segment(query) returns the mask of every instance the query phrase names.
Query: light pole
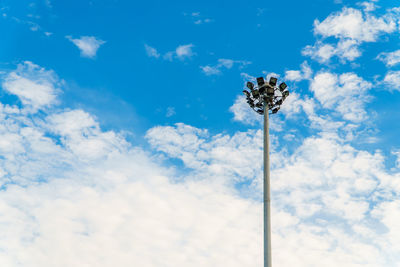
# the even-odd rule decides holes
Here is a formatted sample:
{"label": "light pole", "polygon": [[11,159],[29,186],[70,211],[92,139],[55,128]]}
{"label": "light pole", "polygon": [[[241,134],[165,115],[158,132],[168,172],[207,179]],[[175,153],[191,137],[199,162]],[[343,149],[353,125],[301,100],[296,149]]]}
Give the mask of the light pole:
{"label": "light pole", "polygon": [[251,82],[247,82],[247,86],[251,91],[244,90],[243,92],[246,96],[248,105],[259,114],[264,116],[264,157],[263,161],[264,165],[264,177],[263,181],[264,203],[264,267],[272,267],[271,258],[271,230],[270,207],[270,171],[269,148],[269,110],[272,114],[276,114],[279,110],[284,100],[289,96],[289,92],[285,83],[282,83],[277,87],[277,78],[271,77],[269,82],[265,82],[263,77],[259,77],[257,80],[257,85],[255,85]]}

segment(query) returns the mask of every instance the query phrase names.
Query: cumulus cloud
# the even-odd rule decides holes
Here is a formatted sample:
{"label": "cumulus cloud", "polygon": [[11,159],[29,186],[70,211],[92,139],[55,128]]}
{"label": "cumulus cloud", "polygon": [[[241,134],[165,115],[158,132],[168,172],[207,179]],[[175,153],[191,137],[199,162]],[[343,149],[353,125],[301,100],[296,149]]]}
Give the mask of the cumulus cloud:
{"label": "cumulus cloud", "polygon": [[[133,262],[141,266],[158,266],[166,263],[170,266],[262,266],[262,182],[262,130],[251,130],[212,134],[207,130],[180,123],[170,126],[155,126],[147,131],[146,138],[153,150],[146,150],[128,143],[119,132],[103,130],[93,115],[80,109],[46,109],[40,114],[24,114],[19,107],[0,103],[0,179],[2,187],[0,194],[0,224],[3,233],[0,238],[0,264],[6,266],[130,266]],[[393,266],[399,259],[400,251],[397,222],[400,209],[396,194],[400,189],[400,175],[397,169],[389,173],[384,170],[385,159],[379,152],[371,153],[354,148],[334,134],[322,132],[307,138],[289,155],[272,136],[271,156],[272,215],[273,264],[285,267],[294,266],[307,267],[317,263],[323,266]],[[341,87],[353,88],[345,78],[351,78],[358,85],[363,83],[354,76],[335,77]],[[181,160],[185,168],[167,167],[163,158]],[[323,100],[329,103],[336,100]]]}
{"label": "cumulus cloud", "polygon": [[48,71],[33,63],[26,60],[24,63],[19,64],[16,70],[8,73],[2,83],[2,86],[4,90],[11,94],[16,95],[25,106],[33,111],[53,105],[56,101],[57,94],[59,93],[58,87],[60,86],[61,82],[53,71]]}
{"label": "cumulus cloud", "polygon": [[337,43],[337,45],[331,44],[325,44],[321,41],[317,41],[313,46],[309,45],[302,50],[302,55],[309,56],[313,59],[321,63],[325,63],[329,62],[332,57],[335,56],[339,57],[344,62],[349,61],[353,61],[357,58],[361,56],[361,52],[359,49],[359,43],[354,40],[349,39],[345,40],[342,40]]}
{"label": "cumulus cloud", "polygon": [[391,67],[397,65],[399,62],[400,64],[400,50],[395,50],[397,51],[386,53],[387,52],[380,53],[377,57],[377,59],[381,60],[383,62],[389,67]]}
{"label": "cumulus cloud", "polygon": [[80,38],[76,38],[76,39],[71,36],[66,36],[66,38],[76,45],[80,50],[82,58],[83,57],[89,58],[93,58],[96,56],[97,52],[101,45],[105,44],[106,42],[93,36],[81,36]]}
{"label": "cumulus cloud", "polygon": [[297,81],[308,80],[311,78],[312,74],[312,70],[308,63],[306,61],[301,64],[301,70],[289,70],[285,72],[285,80],[292,81]]}
{"label": "cumulus cloud", "polygon": [[384,79],[384,83],[386,83],[389,89],[392,90],[399,90],[400,92],[400,71],[389,71],[386,75]]}
{"label": "cumulus cloud", "polygon": [[243,68],[247,65],[251,64],[251,62],[242,60],[236,60],[228,59],[220,58],[222,59],[218,59],[218,63],[216,65],[212,65],[200,66],[200,67],[204,74],[209,75],[207,76],[221,74],[223,69],[230,69],[235,65],[239,66],[239,68]]}
{"label": "cumulus cloud", "polygon": [[352,8],[343,8],[342,11],[329,15],[326,19],[321,22],[317,20],[314,23],[314,29],[315,33],[325,37],[348,38],[352,40],[363,42],[375,42],[379,36],[384,33],[391,33],[395,31],[396,27],[396,23],[392,17],[382,17],[378,18],[371,15],[363,14],[360,10]]}
{"label": "cumulus cloud", "polygon": [[396,20],[391,11],[379,17],[374,16],[369,13],[376,6],[370,2],[365,2],[361,4],[365,7],[364,12],[358,9],[345,7],[339,12],[332,13],[324,21],[314,20],[314,33],[324,39],[330,37],[334,37],[338,40],[336,44],[319,40],[313,45],[306,46],[302,51],[303,55],[309,56],[314,59],[322,63],[326,63],[334,56],[339,57],[343,62],[352,61],[361,56],[361,52],[359,46],[364,42],[376,42],[381,35],[386,34],[390,34],[396,30]]}
{"label": "cumulus cloud", "polygon": [[364,109],[365,103],[369,101],[370,98],[367,92],[372,86],[372,84],[364,80],[360,77],[353,73],[346,73],[339,75],[334,74],[330,72],[319,72],[313,79],[310,88],[314,93],[315,98],[321,103],[324,108],[333,109],[340,113],[344,119],[356,122],[359,122],[367,118],[367,114]]}

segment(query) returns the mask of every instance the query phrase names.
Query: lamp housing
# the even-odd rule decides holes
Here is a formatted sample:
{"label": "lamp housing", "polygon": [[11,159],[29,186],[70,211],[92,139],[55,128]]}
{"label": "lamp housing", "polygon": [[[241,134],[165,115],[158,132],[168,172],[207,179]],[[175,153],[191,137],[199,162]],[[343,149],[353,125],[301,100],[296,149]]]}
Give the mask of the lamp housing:
{"label": "lamp housing", "polygon": [[248,88],[251,90],[255,89],[254,88],[254,84],[251,82],[247,82],[246,87],[247,85],[247,89]]}
{"label": "lamp housing", "polygon": [[273,87],[275,87],[277,83],[277,78],[273,77],[271,77],[269,81],[269,84]]}
{"label": "lamp housing", "polygon": [[283,92],[287,87],[286,82],[285,84],[284,82],[280,84],[279,87],[280,91]]}
{"label": "lamp housing", "polygon": [[257,83],[259,87],[263,86],[265,82],[263,77],[258,77],[257,79]]}

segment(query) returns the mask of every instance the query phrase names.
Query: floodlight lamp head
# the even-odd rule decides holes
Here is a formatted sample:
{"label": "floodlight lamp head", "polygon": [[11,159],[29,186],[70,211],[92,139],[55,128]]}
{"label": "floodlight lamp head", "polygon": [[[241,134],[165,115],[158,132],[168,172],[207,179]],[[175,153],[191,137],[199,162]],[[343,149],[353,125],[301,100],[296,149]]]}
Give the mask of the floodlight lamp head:
{"label": "floodlight lamp head", "polygon": [[247,82],[246,86],[251,90],[255,89],[254,88],[254,84],[251,82]]}
{"label": "floodlight lamp head", "polygon": [[281,98],[280,101],[279,99],[276,103],[276,105],[280,105],[278,106],[282,105],[283,102]]}
{"label": "floodlight lamp head", "polygon": [[263,115],[264,113],[263,109],[257,109],[256,111],[258,114]]}
{"label": "floodlight lamp head", "polygon": [[276,114],[279,110],[281,108],[277,107],[273,109],[272,110],[272,114]]}
{"label": "floodlight lamp head", "polygon": [[287,87],[286,82],[285,84],[284,82],[280,84],[279,87],[280,91],[283,92]]}
{"label": "floodlight lamp head", "polygon": [[265,91],[265,86],[263,86],[259,88],[259,93],[262,95],[264,95]]}
{"label": "floodlight lamp head", "polygon": [[289,96],[289,91],[284,91],[282,94],[285,98]]}
{"label": "floodlight lamp head", "polygon": [[245,97],[250,97],[250,93],[246,90],[243,90],[243,93],[247,96]]}
{"label": "floodlight lamp head", "polygon": [[259,87],[263,86],[265,82],[264,83],[264,78],[263,77],[259,77],[258,79],[257,77],[257,83]]}
{"label": "floodlight lamp head", "polygon": [[275,87],[277,83],[277,78],[273,77],[271,77],[269,81],[269,84],[273,87]]}

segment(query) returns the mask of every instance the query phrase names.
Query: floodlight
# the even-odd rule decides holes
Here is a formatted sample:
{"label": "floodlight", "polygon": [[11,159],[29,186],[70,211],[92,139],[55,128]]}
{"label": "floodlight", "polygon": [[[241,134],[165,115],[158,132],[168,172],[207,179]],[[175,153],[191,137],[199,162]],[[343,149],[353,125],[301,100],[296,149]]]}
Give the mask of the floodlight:
{"label": "floodlight", "polygon": [[262,95],[264,95],[265,91],[265,86],[263,86],[259,88],[259,93]]}
{"label": "floodlight", "polygon": [[250,97],[250,93],[246,90],[243,90],[243,93],[247,96],[245,97]]}
{"label": "floodlight", "polygon": [[279,87],[280,91],[283,92],[287,87],[286,82],[285,84],[284,82],[280,84]]}
{"label": "floodlight", "polygon": [[289,91],[285,91],[281,94],[286,98],[288,95],[289,97]]}
{"label": "floodlight", "polygon": [[273,87],[275,87],[277,83],[277,78],[273,77],[271,77],[269,81],[269,84]]}
{"label": "floodlight", "polygon": [[264,78],[263,77],[259,77],[258,79],[257,77],[257,83],[259,87],[263,86],[265,82],[264,83]]}
{"label": "floodlight", "polygon": [[247,84],[246,84],[249,89],[252,90],[254,89],[254,84],[251,82],[247,82]]}
{"label": "floodlight", "polygon": [[273,109],[272,110],[272,114],[276,114],[279,110],[281,108],[277,107]]}
{"label": "floodlight", "polygon": [[259,102],[254,105],[258,108],[262,108],[263,106],[262,102]]}
{"label": "floodlight", "polygon": [[283,102],[281,98],[280,101],[279,99],[276,103],[276,105],[282,105]]}
{"label": "floodlight", "polygon": [[248,98],[247,101],[247,102],[251,108],[254,108],[255,104],[254,106],[254,101],[252,99]]}
{"label": "floodlight", "polygon": [[264,110],[262,109],[257,109],[256,112],[261,115],[265,114],[264,113]]}

